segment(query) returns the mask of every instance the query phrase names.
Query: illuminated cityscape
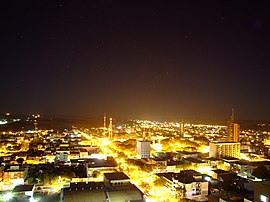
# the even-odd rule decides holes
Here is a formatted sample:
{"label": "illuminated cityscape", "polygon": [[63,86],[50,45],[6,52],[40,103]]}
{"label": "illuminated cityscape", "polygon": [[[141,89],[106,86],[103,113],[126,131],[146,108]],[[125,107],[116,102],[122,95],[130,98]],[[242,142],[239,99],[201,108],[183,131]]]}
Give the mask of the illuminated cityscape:
{"label": "illuminated cityscape", "polygon": [[149,0],[143,1],[89,0],[19,1],[1,1],[0,36],[1,41],[0,114],[0,202],[212,202],[270,202],[270,95],[269,91],[270,59],[269,55],[270,33],[270,13],[267,1],[226,0],[180,1]]}
{"label": "illuminated cityscape", "polygon": [[[257,130],[239,130],[239,142],[227,141],[230,129],[227,124],[221,125],[197,124],[178,122],[164,122],[135,119],[121,122],[113,125],[112,117],[107,124],[106,119],[100,120],[100,126],[88,128],[84,127],[79,128],[74,126],[69,129],[56,130],[52,129],[37,129],[38,123],[47,119],[39,115],[33,115],[32,117],[19,119],[32,124],[32,130],[14,132],[10,131],[1,131],[1,179],[2,201],[9,201],[29,198],[30,201],[42,201],[46,200],[65,201],[82,201],[86,200],[109,201],[183,201],[187,200],[198,201],[210,201],[228,197],[236,197],[240,200],[253,201],[255,194],[255,186],[268,186],[270,163],[270,149],[269,144],[270,132]],[[265,136],[261,141],[253,141],[255,136]],[[2,123],[12,122],[13,118],[7,117]],[[267,198],[268,189],[264,187]]]}

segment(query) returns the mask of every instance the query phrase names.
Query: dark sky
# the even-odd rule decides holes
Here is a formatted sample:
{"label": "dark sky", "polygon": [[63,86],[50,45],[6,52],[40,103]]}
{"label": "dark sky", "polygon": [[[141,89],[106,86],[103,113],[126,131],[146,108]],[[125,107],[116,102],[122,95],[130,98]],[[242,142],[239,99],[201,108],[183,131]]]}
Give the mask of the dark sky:
{"label": "dark sky", "polygon": [[240,119],[270,119],[270,93],[269,89],[270,65],[270,25],[269,8],[266,1],[239,1],[235,0],[217,1],[134,1],[93,0],[83,1],[76,0],[70,1],[20,1],[9,0],[1,2],[0,10],[1,58],[0,90],[1,94],[0,107],[1,114],[7,111],[24,114],[39,113],[46,115],[61,115],[85,117],[102,116],[105,111],[115,117],[132,118],[167,119],[171,120],[183,118],[192,119],[229,119],[231,107],[236,109],[236,117]]}

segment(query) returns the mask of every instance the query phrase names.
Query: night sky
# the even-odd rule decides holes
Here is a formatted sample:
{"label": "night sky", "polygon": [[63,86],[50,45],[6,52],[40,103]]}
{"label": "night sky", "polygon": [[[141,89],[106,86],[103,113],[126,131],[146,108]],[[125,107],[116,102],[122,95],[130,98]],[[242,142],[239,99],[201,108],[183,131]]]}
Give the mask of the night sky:
{"label": "night sky", "polygon": [[129,118],[145,118],[159,120],[201,119],[229,119],[231,108],[236,109],[236,119],[270,119],[270,79],[270,16],[267,1],[239,1],[235,0],[217,1],[128,1],[93,0],[83,1],[76,0],[70,1],[20,1],[7,0],[2,2],[0,7],[1,23],[0,36],[1,66],[0,93],[1,91],[0,108],[1,113],[9,112],[19,114],[37,113],[53,116],[58,115],[82,117],[103,116],[104,112],[114,117]]}

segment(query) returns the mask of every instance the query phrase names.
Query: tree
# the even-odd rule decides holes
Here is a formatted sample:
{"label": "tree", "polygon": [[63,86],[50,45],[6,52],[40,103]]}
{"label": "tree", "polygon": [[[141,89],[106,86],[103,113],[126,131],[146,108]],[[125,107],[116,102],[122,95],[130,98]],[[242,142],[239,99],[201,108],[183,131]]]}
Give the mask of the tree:
{"label": "tree", "polygon": [[2,157],[0,157],[0,163],[4,161],[4,158]]}
{"label": "tree", "polygon": [[19,165],[22,165],[24,161],[24,159],[23,158],[19,158],[16,160]]}
{"label": "tree", "polygon": [[45,184],[51,184],[56,181],[58,180],[58,175],[57,177],[55,173],[44,173],[43,176],[43,184],[47,185]]}
{"label": "tree", "polygon": [[42,184],[43,184],[43,174],[42,173],[38,173],[36,179],[37,183]]}
{"label": "tree", "polygon": [[33,184],[34,182],[34,178],[32,177],[28,177],[27,180],[27,184]]}
{"label": "tree", "polygon": [[263,166],[259,166],[255,169],[254,170],[252,173],[252,177],[253,176],[260,179],[265,179],[269,178],[269,176],[268,171],[266,167],[262,165]]}
{"label": "tree", "polygon": [[151,187],[148,183],[141,181],[139,183],[140,188],[141,187],[143,187],[146,192],[149,192],[151,189]]}
{"label": "tree", "polygon": [[176,197],[178,201],[187,201],[185,200],[186,198],[186,189],[184,184],[183,186],[179,187],[176,188]]}
{"label": "tree", "polygon": [[166,182],[163,178],[159,177],[158,178],[153,181],[155,182],[153,182],[155,186],[160,187],[164,186]]}
{"label": "tree", "polygon": [[94,171],[93,173],[93,177],[96,178],[100,177],[101,175],[102,177],[102,173],[99,171]]}

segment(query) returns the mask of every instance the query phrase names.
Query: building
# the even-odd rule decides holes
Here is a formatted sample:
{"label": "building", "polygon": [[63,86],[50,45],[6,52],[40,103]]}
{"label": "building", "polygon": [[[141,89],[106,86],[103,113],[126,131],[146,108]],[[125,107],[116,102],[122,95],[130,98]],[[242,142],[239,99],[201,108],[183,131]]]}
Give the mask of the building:
{"label": "building", "polygon": [[236,192],[230,191],[222,191],[214,193],[213,193],[207,196],[209,202],[243,202],[243,201],[247,202],[247,200],[243,198],[243,196]]}
{"label": "building", "polygon": [[100,159],[91,159],[91,162],[90,159],[88,164],[87,162],[87,173],[88,177],[92,177],[96,175],[94,174],[101,173],[108,173],[115,172],[118,166],[114,159],[106,159],[108,160]]}
{"label": "building", "polygon": [[106,201],[105,188],[105,186],[103,182],[78,182],[74,183],[70,183],[70,187],[61,189],[60,198],[60,202],[70,202],[79,201],[89,201],[102,202]]}
{"label": "building", "polygon": [[70,187],[65,188],[61,189],[60,202],[75,202],[73,201],[80,202],[88,201],[103,202],[143,202],[143,193],[134,185],[130,182],[130,178],[122,172],[115,173],[104,173],[104,182],[84,182],[70,183]]}
{"label": "building", "polygon": [[133,202],[142,202],[143,200],[143,193],[134,185],[130,182],[130,178],[122,172],[119,172],[115,173],[105,173],[104,176],[104,183],[106,187],[106,193],[107,201],[110,202],[128,202],[126,201]]}
{"label": "building", "polygon": [[209,157],[212,158],[230,157],[239,158],[240,156],[240,143],[238,142],[211,142],[210,144],[210,148]]}
{"label": "building", "polygon": [[55,155],[50,153],[46,154],[45,158],[47,163],[54,163],[55,159]]}
{"label": "building", "polygon": [[239,142],[239,137],[240,125],[237,123],[229,123],[227,126],[227,140],[230,142]]}
{"label": "building", "polygon": [[56,152],[55,162],[69,162],[70,160],[70,153],[69,149],[60,149],[57,151]]}
{"label": "building", "polygon": [[82,148],[80,149],[79,150],[80,158],[88,158],[89,156],[89,154],[87,150]]}
{"label": "building", "polygon": [[46,163],[46,157],[34,156],[28,156],[26,160],[23,162],[26,164],[42,164]]}
{"label": "building", "polygon": [[199,158],[199,154],[200,154],[199,152],[195,152],[183,151],[177,151],[177,152],[173,154],[173,160],[183,160],[183,158]]}
{"label": "building", "polygon": [[223,174],[227,174],[230,172],[228,171],[223,170],[219,169],[215,169],[217,170],[211,170],[210,172],[210,176],[214,179],[221,179],[221,177]]}
{"label": "building", "polygon": [[92,159],[88,158],[80,159],[71,159],[71,165],[76,166],[80,165],[85,167],[86,169],[86,175],[88,178],[97,177],[97,175],[101,175],[103,173],[108,173],[115,172],[118,166],[116,162],[112,157],[106,159]]}
{"label": "building", "polygon": [[230,119],[227,123],[227,141],[230,142],[239,142],[239,136],[240,126],[239,124],[235,122],[234,113],[234,109],[232,109],[232,114]]}
{"label": "building", "polygon": [[269,172],[270,170],[270,161],[254,161],[256,162],[244,161],[243,160],[239,161],[230,163],[231,171],[235,172],[237,175],[243,177],[251,179],[256,179],[255,176],[252,175],[254,170],[258,168],[260,166],[264,166]]}
{"label": "building", "polygon": [[25,184],[24,183],[24,182],[27,176],[28,170],[28,168],[20,168],[20,166],[10,166],[10,168],[6,170],[4,170],[3,177],[3,182],[2,189],[5,190],[11,190],[17,185]]}
{"label": "building", "polygon": [[203,161],[197,158],[184,158],[183,160],[185,164],[189,165],[193,167],[195,166],[199,168],[204,168],[208,166],[208,165],[207,161]]}
{"label": "building", "polygon": [[256,182],[254,185],[254,202],[269,202],[270,200],[270,181],[266,181],[264,182]]}
{"label": "building", "polygon": [[270,146],[270,138],[266,139],[265,138],[263,142],[265,146]]}
{"label": "building", "polygon": [[[70,160],[75,159],[79,159],[80,157],[80,152],[75,150],[71,151],[70,152]],[[68,157],[67,156],[67,158],[68,158]]]}
{"label": "building", "polygon": [[166,172],[167,166],[167,160],[166,160],[159,158],[153,158],[152,160],[153,164],[155,167],[157,173],[159,173]]}
{"label": "building", "polygon": [[178,173],[169,172],[167,173],[161,173],[155,174],[165,180],[165,185],[174,197],[178,198],[179,199],[187,198],[192,200],[201,199],[208,195],[208,181],[204,178],[202,174],[193,170],[185,170]]}
{"label": "building", "polygon": [[12,191],[13,199],[16,199],[16,201],[27,201],[31,199],[32,198],[33,198],[34,191],[35,187],[35,185],[19,185],[15,187]]}
{"label": "building", "polygon": [[151,142],[147,140],[140,140],[138,141],[137,142],[137,155],[138,159],[146,158],[150,158],[150,144]]}
{"label": "building", "polygon": [[128,186],[130,182],[130,178],[125,174],[122,172],[117,172],[115,173],[105,173],[104,176],[104,184],[111,189],[117,189],[117,187],[122,186],[120,187],[127,186]]}

